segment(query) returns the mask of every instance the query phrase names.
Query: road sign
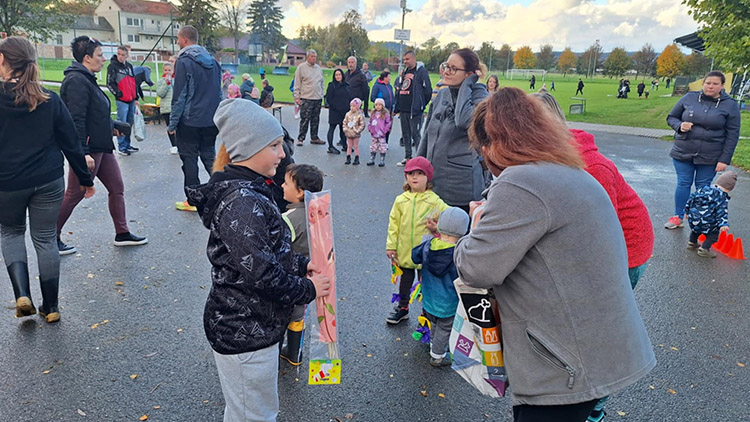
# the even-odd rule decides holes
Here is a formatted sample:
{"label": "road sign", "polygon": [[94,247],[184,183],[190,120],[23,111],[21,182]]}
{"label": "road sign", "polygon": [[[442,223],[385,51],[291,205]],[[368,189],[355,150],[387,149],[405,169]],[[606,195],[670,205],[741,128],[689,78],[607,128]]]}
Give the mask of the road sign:
{"label": "road sign", "polygon": [[409,41],[410,39],[410,30],[402,29],[395,29],[394,32],[394,40],[401,41]]}

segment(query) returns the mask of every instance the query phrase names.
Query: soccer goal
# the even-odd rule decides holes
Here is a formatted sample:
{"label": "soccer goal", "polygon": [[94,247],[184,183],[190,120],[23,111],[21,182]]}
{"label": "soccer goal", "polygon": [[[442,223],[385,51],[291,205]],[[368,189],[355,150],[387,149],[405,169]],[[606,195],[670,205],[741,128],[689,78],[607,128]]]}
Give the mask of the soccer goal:
{"label": "soccer goal", "polygon": [[541,75],[543,81],[545,81],[547,71],[543,69],[518,69],[515,68],[508,70],[508,76],[510,80],[521,77],[523,79],[530,79],[532,75]]}

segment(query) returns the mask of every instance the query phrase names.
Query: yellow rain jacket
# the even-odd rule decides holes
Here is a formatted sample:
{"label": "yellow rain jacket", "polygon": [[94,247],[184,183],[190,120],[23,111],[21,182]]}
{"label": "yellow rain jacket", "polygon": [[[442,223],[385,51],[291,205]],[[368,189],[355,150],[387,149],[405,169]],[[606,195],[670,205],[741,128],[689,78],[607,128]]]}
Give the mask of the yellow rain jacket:
{"label": "yellow rain jacket", "polygon": [[400,268],[422,268],[412,262],[411,256],[412,249],[421,244],[423,236],[429,233],[426,224],[428,216],[436,220],[441,212],[449,207],[437,194],[429,190],[422,193],[407,191],[397,196],[390,213],[386,250],[396,250]]}

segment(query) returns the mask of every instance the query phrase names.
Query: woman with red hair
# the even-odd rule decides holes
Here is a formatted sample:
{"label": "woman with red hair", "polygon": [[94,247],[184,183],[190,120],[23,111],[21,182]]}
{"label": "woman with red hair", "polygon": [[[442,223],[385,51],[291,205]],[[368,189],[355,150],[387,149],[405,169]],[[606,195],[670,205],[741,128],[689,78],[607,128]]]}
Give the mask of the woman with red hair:
{"label": "woman with red hair", "polygon": [[617,216],[606,192],[597,181],[583,170],[584,164],[565,125],[536,100],[517,88],[503,88],[478,105],[469,128],[471,145],[479,151],[496,179],[490,186],[481,220],[456,246],[455,261],[460,278],[469,286],[493,289],[499,305],[505,365],[512,388],[514,421],[585,421],[600,398],[621,390],[646,375],[656,364],[650,341],[636,305],[627,274],[628,262],[625,242]]}

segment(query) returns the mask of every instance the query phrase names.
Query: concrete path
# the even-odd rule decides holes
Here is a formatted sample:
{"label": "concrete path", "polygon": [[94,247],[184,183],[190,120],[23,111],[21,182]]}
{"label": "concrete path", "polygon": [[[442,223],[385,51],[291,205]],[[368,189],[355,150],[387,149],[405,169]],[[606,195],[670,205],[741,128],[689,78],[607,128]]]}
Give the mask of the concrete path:
{"label": "concrete path", "polygon": [[674,130],[668,129],[661,129],[641,128],[625,126],[610,125],[590,123],[580,122],[568,122],[568,126],[573,129],[584,130],[590,132],[596,132],[613,134],[617,134],[637,136],[649,138],[660,138],[666,136],[670,136],[674,135]]}
{"label": "concrete path", "polygon": [[[205,249],[208,233],[196,214],[174,211],[174,202],[183,199],[179,157],[168,154],[169,145],[163,125],[148,125],[146,141],[136,144],[142,150],[128,157],[117,156],[124,178],[129,224],[133,232],[150,237],[148,246],[121,248],[113,247],[114,232],[107,210],[107,190],[97,182],[97,196],[81,203],[64,229],[63,240],[78,247],[78,254],[62,257],[61,322],[50,326],[36,317],[14,319],[13,296],[5,271],[0,271],[0,402],[0,421],[138,421],[143,414],[151,421],[222,421],[223,400],[213,356],[203,333],[203,308],[211,280]],[[281,406],[280,422],[512,421],[509,398],[494,400],[481,396],[449,368],[435,369],[428,364],[428,348],[412,339],[416,318],[393,328],[384,323],[393,289],[384,248],[389,210],[403,183],[403,169],[393,165],[403,157],[397,123],[385,167],[344,166],[344,156],[326,154],[326,147],[306,144],[295,151],[294,159],[319,166],[326,174],[325,187],[333,190],[333,214],[338,266],[340,348],[343,359],[343,382],[337,386],[308,386],[306,363],[298,370],[282,365],[279,383]],[[686,249],[687,230],[666,231],[661,226],[672,213],[672,194],[676,180],[668,154],[670,144],[642,137],[593,132],[603,153],[612,159],[649,207],[656,235],[655,252],[634,294],[659,360],[656,368],[643,379],[612,397],[607,407],[609,421],[662,422],[749,421],[750,415],[746,406],[750,371],[750,284],[747,261],[700,258]],[[730,223],[734,234],[750,239],[750,175],[741,172],[730,206]],[[299,129],[290,107],[284,107],[283,121],[294,137]],[[28,241],[32,277],[37,274],[33,248]],[[38,285],[32,285],[33,298],[39,302]],[[368,135],[361,139],[363,152],[369,144]],[[322,123],[319,134],[324,137],[328,125]],[[325,110],[320,122],[328,122]]]}

